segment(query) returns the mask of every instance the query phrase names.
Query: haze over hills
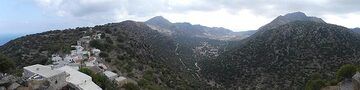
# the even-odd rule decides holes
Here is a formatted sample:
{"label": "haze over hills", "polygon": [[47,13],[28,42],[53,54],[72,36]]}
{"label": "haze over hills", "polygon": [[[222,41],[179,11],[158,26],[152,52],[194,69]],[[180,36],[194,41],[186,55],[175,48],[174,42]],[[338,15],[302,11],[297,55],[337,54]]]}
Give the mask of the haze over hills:
{"label": "haze over hills", "polygon": [[9,41],[21,36],[22,35],[24,34],[2,34],[4,35],[0,35],[0,46],[8,42]]}
{"label": "haze over hills", "polygon": [[338,67],[346,63],[360,64],[360,35],[353,32],[358,29],[352,29],[327,23],[320,18],[308,16],[301,12],[296,12],[279,16],[269,23],[256,30],[237,32],[221,27],[210,27],[199,25],[195,25],[188,23],[173,23],[161,16],[157,16],[144,22],[126,21],[102,25],[98,25],[94,27],[81,27],[73,29],[57,30],[24,36],[13,40],[0,47],[0,52],[14,60],[18,70],[25,66],[36,64],[50,64],[51,55],[55,53],[62,55],[70,52],[70,46],[76,44],[78,39],[87,36],[97,34],[102,34],[102,39],[97,41],[98,48],[107,55],[103,57],[105,64],[110,66],[109,68],[120,75],[125,76],[135,81],[140,89],[261,89],[292,90],[303,89],[308,78],[312,73],[317,72],[323,73],[323,76],[332,77]]}

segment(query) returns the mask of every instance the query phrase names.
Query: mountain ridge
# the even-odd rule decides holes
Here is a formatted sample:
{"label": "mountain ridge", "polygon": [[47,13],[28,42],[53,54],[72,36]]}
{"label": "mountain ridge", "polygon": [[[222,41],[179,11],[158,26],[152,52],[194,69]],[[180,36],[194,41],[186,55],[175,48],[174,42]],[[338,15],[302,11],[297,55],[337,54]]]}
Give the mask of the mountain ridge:
{"label": "mountain ridge", "polygon": [[360,54],[359,49],[360,39],[359,35],[354,34],[347,28],[340,26],[330,24],[307,21],[295,21],[278,27],[273,29],[265,30],[260,34],[255,34],[240,47],[237,47],[221,55],[216,59],[208,62],[204,62],[204,68],[208,68],[203,73],[208,79],[223,83],[227,87],[247,89],[300,89],[304,87],[307,79],[312,73],[317,72],[326,73],[323,75],[331,75],[327,77],[334,77],[333,74],[337,68],[344,64],[350,63],[355,64],[360,64],[358,55]]}

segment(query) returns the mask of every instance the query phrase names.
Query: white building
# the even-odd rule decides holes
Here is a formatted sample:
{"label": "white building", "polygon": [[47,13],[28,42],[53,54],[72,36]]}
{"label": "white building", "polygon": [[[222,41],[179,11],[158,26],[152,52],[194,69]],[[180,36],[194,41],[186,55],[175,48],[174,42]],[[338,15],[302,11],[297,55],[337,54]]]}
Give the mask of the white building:
{"label": "white building", "polygon": [[51,90],[58,90],[67,85],[67,84],[65,80],[66,73],[64,71],[56,70],[52,69],[51,67],[38,64],[30,66],[29,66],[22,68],[24,69],[23,76],[25,78],[28,80],[44,80],[48,81],[50,85],[49,85],[48,89]]}
{"label": "white building", "polygon": [[106,70],[108,69],[107,66],[102,63],[98,63],[98,65],[101,69]]}
{"label": "white building", "polygon": [[101,39],[101,35],[103,34],[98,33],[100,34],[96,34],[94,37],[95,41],[97,39]]}
{"label": "white building", "polygon": [[119,75],[115,73],[110,71],[104,71],[103,74],[110,80],[115,80],[118,76]]}
{"label": "white building", "polygon": [[68,82],[70,86],[79,90],[102,90],[102,88],[101,88],[93,82],[91,77],[85,74],[74,69],[73,68],[68,66],[63,66],[65,67],[62,67],[56,70],[58,70],[65,71],[67,75],[66,74],[67,78],[66,76],[66,82]]}
{"label": "white building", "polygon": [[72,55],[66,55],[64,59],[64,61],[71,63],[74,63],[74,61],[72,57],[70,56]]}
{"label": "white building", "polygon": [[127,83],[128,83],[128,82],[127,78],[123,77],[124,76],[120,76],[115,79],[115,80],[118,85],[121,86]]}
{"label": "white building", "polygon": [[99,55],[101,52],[101,50],[94,48],[91,50],[92,52],[95,56],[99,56]]}
{"label": "white building", "polygon": [[52,57],[51,61],[52,60],[54,63],[64,60],[58,55],[53,54]]}

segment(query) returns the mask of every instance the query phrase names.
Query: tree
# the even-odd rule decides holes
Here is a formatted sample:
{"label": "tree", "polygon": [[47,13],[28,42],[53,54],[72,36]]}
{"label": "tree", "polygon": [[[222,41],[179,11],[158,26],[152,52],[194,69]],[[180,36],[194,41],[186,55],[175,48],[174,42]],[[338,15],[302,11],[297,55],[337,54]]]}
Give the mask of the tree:
{"label": "tree", "polygon": [[96,48],[101,49],[99,50],[104,50],[104,46],[103,45],[99,40],[91,40],[90,42],[90,46]]}
{"label": "tree", "polygon": [[345,78],[352,78],[352,76],[356,73],[357,69],[355,66],[348,64],[347,65],[343,65],[336,73],[336,79],[339,81],[344,79]]}

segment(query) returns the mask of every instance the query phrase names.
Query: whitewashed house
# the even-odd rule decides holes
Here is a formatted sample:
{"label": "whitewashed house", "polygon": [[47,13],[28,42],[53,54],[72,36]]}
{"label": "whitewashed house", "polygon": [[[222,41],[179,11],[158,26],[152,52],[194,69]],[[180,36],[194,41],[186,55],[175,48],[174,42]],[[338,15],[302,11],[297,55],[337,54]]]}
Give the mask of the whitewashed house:
{"label": "whitewashed house", "polygon": [[56,63],[63,60],[59,55],[55,54],[53,54],[51,60],[55,63]]}
{"label": "whitewashed house", "polygon": [[115,79],[116,83],[120,86],[124,85],[124,84],[128,83],[128,82],[127,78],[123,77],[124,76],[120,76],[116,78]]}
{"label": "whitewashed house", "polygon": [[108,69],[106,65],[102,63],[98,63],[98,67],[104,70],[107,70]]}
{"label": "whitewashed house", "polygon": [[38,64],[30,66],[28,66],[23,68],[24,70],[23,74],[23,78],[25,78],[30,81],[31,80],[44,80],[48,81],[50,85],[49,86],[47,89],[52,90],[58,90],[67,85],[65,75],[66,77],[66,73],[64,71],[56,70],[55,70],[51,67]]}
{"label": "whitewashed house", "polygon": [[104,71],[103,74],[110,80],[115,80],[118,76],[119,75],[115,73],[110,71]]}
{"label": "whitewashed house", "polygon": [[94,48],[90,51],[96,56],[100,56],[99,55],[101,52],[101,50]]}
{"label": "whitewashed house", "polygon": [[100,33],[93,36],[95,37],[93,39],[97,40],[95,39],[101,39],[101,35],[103,34]]}
{"label": "whitewashed house", "polygon": [[80,41],[84,44],[89,44],[91,40],[91,37],[89,36],[85,36],[81,38],[80,38],[79,42]]}
{"label": "whitewashed house", "polygon": [[72,57],[70,56],[72,55],[66,55],[64,59],[64,61],[71,63],[74,63],[74,61]]}
{"label": "whitewashed house", "polygon": [[65,67],[58,68],[57,70],[65,71],[67,75],[66,76],[66,82],[68,82],[70,87],[76,88],[76,90],[102,90],[102,88],[101,88],[93,82],[91,77],[81,72],[76,70],[71,67],[67,66],[63,66]]}

